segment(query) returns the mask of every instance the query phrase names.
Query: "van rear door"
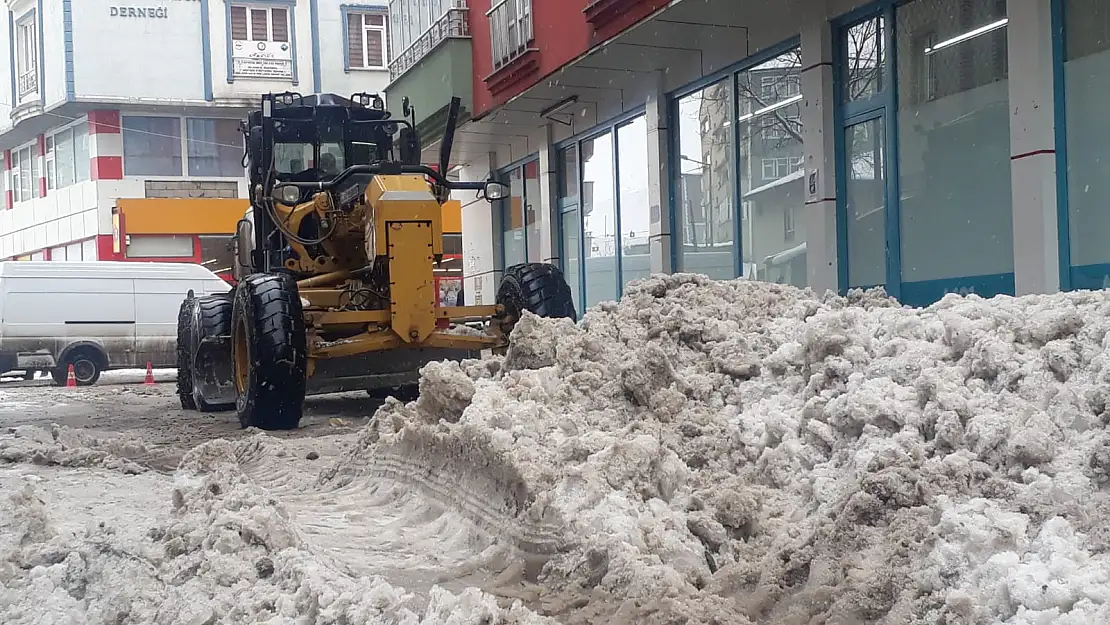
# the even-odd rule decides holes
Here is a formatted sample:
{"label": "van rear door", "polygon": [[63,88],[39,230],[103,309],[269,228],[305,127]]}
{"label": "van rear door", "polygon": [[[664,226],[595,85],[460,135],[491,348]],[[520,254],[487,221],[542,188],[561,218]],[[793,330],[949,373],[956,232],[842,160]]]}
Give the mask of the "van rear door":
{"label": "van rear door", "polygon": [[176,367],[177,321],[180,306],[191,288],[198,296],[201,292],[201,282],[193,278],[169,276],[134,279],[136,315],[136,344],[139,364],[145,367],[147,362],[151,362],[153,367]]}

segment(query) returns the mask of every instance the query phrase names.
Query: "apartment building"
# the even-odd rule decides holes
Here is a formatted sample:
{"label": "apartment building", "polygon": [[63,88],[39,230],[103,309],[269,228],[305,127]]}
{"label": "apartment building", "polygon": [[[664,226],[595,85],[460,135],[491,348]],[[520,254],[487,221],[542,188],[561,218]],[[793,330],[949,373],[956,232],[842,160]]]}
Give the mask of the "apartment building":
{"label": "apartment building", "polygon": [[3,69],[11,86],[9,98],[0,98],[0,143],[4,205],[0,207],[0,259],[173,260],[204,263],[219,272],[230,267],[229,237],[247,207],[243,143],[237,124],[265,92],[381,93],[389,82],[390,20],[385,0],[354,4],[331,0],[12,0],[7,3],[9,63]]}

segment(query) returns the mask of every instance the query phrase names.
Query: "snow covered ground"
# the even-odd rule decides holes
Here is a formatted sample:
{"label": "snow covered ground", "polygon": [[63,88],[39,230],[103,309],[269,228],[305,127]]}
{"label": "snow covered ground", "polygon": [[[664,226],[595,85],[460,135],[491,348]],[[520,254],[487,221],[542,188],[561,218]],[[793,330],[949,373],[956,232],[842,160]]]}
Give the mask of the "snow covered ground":
{"label": "snow covered ground", "polygon": [[[94,434],[22,420],[0,440],[0,605],[0,623],[480,623],[961,624],[1110,624],[1110,435],[1110,292],[986,299],[950,297],[926,310],[902,308],[876,292],[820,297],[790,287],[680,275],[636,282],[620,303],[601,305],[578,324],[525,317],[505,358],[427,366],[416,403],[386,402],[369,421],[312,420],[302,432],[272,436],[235,430],[217,416],[201,430],[208,441],[186,452],[175,470],[154,461],[197,439],[109,429]],[[37,399],[0,396],[0,425],[8,425],[7,402]]]}

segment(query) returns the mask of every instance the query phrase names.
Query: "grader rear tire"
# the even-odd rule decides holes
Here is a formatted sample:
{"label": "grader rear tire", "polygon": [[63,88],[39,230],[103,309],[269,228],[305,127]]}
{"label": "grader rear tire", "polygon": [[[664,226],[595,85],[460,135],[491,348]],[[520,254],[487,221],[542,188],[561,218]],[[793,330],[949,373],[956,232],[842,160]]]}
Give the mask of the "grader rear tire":
{"label": "grader rear tire", "polygon": [[301,302],[294,279],[287,274],[257,274],[246,277],[236,288],[233,307],[232,332],[232,353],[235,383],[238,397],[236,409],[242,427],[256,427],[266,430],[285,430],[297,428],[302,415],[306,384],[307,360],[306,332]]}
{"label": "grader rear tire", "polygon": [[525,310],[541,317],[577,319],[571,291],[561,271],[555,265],[544,263],[526,263],[512,266],[506,269],[497,292],[496,301],[505,308],[506,317],[513,326]]}
{"label": "grader rear tire", "polygon": [[215,294],[196,299],[196,307],[193,312],[192,327],[192,340],[191,363],[201,368],[192,370],[192,395],[196,408],[203,412],[216,412],[234,409],[235,403],[211,403],[201,394],[206,387],[205,376],[214,375],[213,370],[217,365],[211,361],[222,356],[211,347],[207,348],[206,357],[202,359],[198,358],[198,353],[201,349],[202,342],[231,334],[233,301],[231,294]]}

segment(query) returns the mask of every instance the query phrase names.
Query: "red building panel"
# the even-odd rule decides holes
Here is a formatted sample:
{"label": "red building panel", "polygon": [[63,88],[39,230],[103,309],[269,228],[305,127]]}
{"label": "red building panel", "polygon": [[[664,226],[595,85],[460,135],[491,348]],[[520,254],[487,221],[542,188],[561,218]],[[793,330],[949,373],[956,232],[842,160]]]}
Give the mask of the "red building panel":
{"label": "red building panel", "polygon": [[529,49],[511,62],[495,71],[492,55],[491,33],[487,14],[496,0],[470,0],[469,24],[472,37],[475,117],[480,117],[553,74],[592,49],[640,22],[668,5],[670,0],[532,0],[533,40]]}

